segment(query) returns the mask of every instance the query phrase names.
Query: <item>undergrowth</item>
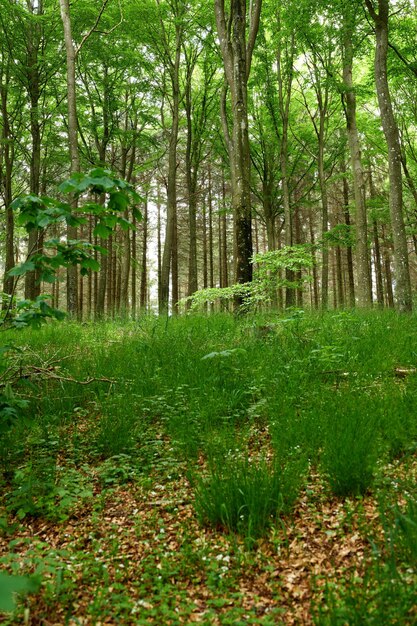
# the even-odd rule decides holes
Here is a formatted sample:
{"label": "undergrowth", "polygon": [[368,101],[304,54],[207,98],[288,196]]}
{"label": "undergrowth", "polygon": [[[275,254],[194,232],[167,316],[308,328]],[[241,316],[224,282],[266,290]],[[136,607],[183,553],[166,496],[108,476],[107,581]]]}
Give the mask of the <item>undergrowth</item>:
{"label": "undergrowth", "polygon": [[[123,485],[169,480],[185,473],[193,483],[196,514],[203,524],[243,535],[252,546],[292,510],[307,487],[309,473],[320,472],[328,498],[361,497],[390,490],[383,480],[385,464],[414,454],[417,444],[417,373],[417,327],[415,318],[384,311],[313,314],[294,313],[234,318],[228,314],[179,318],[143,317],[134,322],[52,323],[35,333],[24,330],[4,338],[20,347],[16,359],[44,362],[52,358],[61,365],[53,369],[55,377],[27,378],[18,381],[17,390],[27,402],[0,440],[0,482],[3,493],[3,520],[38,516],[57,521],[68,520],[79,508],[94,501],[93,494]],[[389,549],[379,550],[374,567],[359,586],[354,576],[340,589],[326,589],[326,611],[317,610],[318,623],[365,623],[360,607],[371,598],[375,605],[389,603],[392,590],[385,580],[404,580],[404,574],[392,554],[401,555],[401,563],[415,557],[415,504],[411,498],[406,512],[394,514]],[[384,601],[368,593],[375,581]]]}

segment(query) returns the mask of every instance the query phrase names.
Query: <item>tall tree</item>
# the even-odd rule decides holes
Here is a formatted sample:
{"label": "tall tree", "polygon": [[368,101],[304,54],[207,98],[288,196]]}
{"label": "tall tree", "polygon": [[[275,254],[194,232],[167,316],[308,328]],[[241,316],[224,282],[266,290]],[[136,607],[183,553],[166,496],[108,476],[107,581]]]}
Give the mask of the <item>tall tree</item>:
{"label": "tall tree", "polygon": [[[252,0],[249,5],[249,16],[248,11],[247,0],[231,0],[229,11],[225,6],[225,0],[214,0],[216,22],[226,81],[222,96],[221,108],[223,128],[230,161],[232,202],[234,221],[235,251],[235,280],[241,284],[252,280],[252,243],[249,136],[248,127],[248,92],[247,88],[253,53],[260,22],[262,0]],[[227,118],[227,91],[230,91],[232,126],[232,132],[230,132]]]}
{"label": "tall tree", "polygon": [[356,293],[358,307],[368,307],[372,304],[370,265],[368,242],[367,218],[365,200],[365,186],[358,129],[356,118],[356,94],[352,76],[354,52],[353,42],[356,23],[356,13],[354,5],[344,3],[343,26],[343,79],[344,83],[343,98],[343,104],[346,122],[351,165],[356,214],[356,252],[357,286]]}
{"label": "tall tree", "polygon": [[389,194],[390,212],[393,235],[394,249],[393,253],[394,261],[395,292],[396,306],[400,312],[408,312],[412,310],[412,297],[408,255],[408,247],[403,212],[402,172],[401,165],[401,151],[398,128],[394,114],[391,98],[387,70],[389,19],[389,0],[365,0],[365,5],[374,24],[376,39],[376,47],[374,64],[375,70],[375,80],[382,125],[388,149],[388,161],[390,190]]}

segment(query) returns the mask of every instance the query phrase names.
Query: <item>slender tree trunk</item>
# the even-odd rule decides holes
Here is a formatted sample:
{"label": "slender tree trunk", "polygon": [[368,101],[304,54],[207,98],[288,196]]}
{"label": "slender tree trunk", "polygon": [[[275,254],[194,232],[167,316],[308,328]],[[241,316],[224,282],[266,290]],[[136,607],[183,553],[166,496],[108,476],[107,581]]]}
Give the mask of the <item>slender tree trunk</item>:
{"label": "slender tree trunk", "polygon": [[392,282],[391,260],[390,249],[390,244],[387,240],[385,226],[382,226],[382,232],[384,255],[385,282],[386,303],[389,308],[394,308],[394,296]]}
{"label": "slender tree trunk", "polygon": [[[8,86],[9,76],[7,67],[5,81],[0,83],[0,89],[2,120],[2,145],[4,165],[4,175],[0,170],[0,179],[2,183],[5,209],[5,234],[6,238],[5,245],[5,263],[3,285],[3,291],[7,294],[12,295],[14,287],[14,278],[7,273],[15,266],[14,249],[14,218],[13,211],[11,207],[12,199],[12,180],[13,158],[13,145],[10,132],[10,124],[7,100],[8,96]],[[9,304],[6,301],[5,305]]]}
{"label": "slender tree trunk", "polygon": [[329,268],[329,253],[328,244],[326,240],[326,235],[328,231],[328,222],[329,218],[327,185],[325,176],[324,163],[324,151],[325,143],[324,139],[325,131],[325,110],[321,107],[320,114],[320,122],[318,140],[319,144],[318,151],[318,173],[320,190],[322,205],[322,223],[321,234],[323,242],[322,245],[322,263],[321,286],[321,306],[325,311],[328,307]]}
{"label": "slender tree trunk", "polygon": [[161,228],[161,209],[160,188],[158,184],[157,193],[157,263],[158,285],[158,311],[160,312],[162,309],[162,296],[161,292],[162,290],[162,251]]}
{"label": "slender tree trunk", "polygon": [[258,31],[262,0],[254,0],[250,1],[249,30],[248,39],[246,36],[247,12],[247,0],[231,0],[230,13],[226,15],[224,0],[214,0],[216,22],[226,79],[231,98],[232,130],[230,134],[226,111],[226,89],[223,93],[221,113],[223,128],[229,156],[231,171],[232,201],[234,219],[235,255],[235,280],[239,283],[252,281],[252,267],[251,263],[252,251],[250,171],[250,159],[248,125],[247,87],[253,51]]}
{"label": "slender tree trunk", "polygon": [[133,224],[134,228],[132,232],[131,247],[131,302],[132,318],[136,320],[137,306],[137,288],[136,284],[137,276],[137,242],[136,223],[136,219],[137,218],[133,217]]}
{"label": "slender tree trunk", "polygon": [[[351,246],[348,246],[346,251],[347,261],[347,265],[349,288],[349,306],[353,308],[355,305],[355,285],[354,276],[353,257],[352,250]],[[344,213],[345,223],[350,230],[351,224],[349,208],[349,188],[347,179],[344,175],[343,180],[343,197]]]}
{"label": "slender tree trunk", "polygon": [[179,265],[178,242],[178,218],[177,211],[175,211],[174,218],[174,226],[172,248],[172,269],[171,273],[172,287],[172,312],[176,314],[178,313],[178,303],[180,298],[179,281]]}
{"label": "slender tree trunk", "polygon": [[378,0],[378,14],[371,0],[365,0],[365,4],[375,25],[376,38],[375,71],[376,88],[382,125],[388,148],[388,157],[390,192],[390,210],[394,248],[393,252],[396,306],[400,312],[408,312],[412,310],[412,297],[408,255],[408,248],[403,213],[401,153],[398,128],[394,114],[391,99],[387,71],[389,16],[389,0]]}
{"label": "slender tree trunk", "polygon": [[311,257],[312,255],[312,272],[313,276],[312,293],[312,299],[314,308],[317,309],[319,308],[319,292],[318,283],[317,262],[315,248],[315,244],[314,223],[313,214],[311,208],[309,210],[309,223],[310,241],[312,248]]}
{"label": "slender tree trunk", "polygon": [[[77,54],[72,36],[72,28],[70,14],[69,0],[59,0],[61,15],[64,31],[64,37],[66,53],[67,93],[68,119],[68,139],[71,167],[71,175],[80,171],[80,163],[78,145],[78,126],[76,100],[76,58]],[[77,315],[78,307],[77,270],[77,266],[70,266],[67,272],[67,308],[70,315]],[[67,236],[68,240],[73,240],[77,238],[77,229],[73,226],[67,226]],[[74,204],[76,208],[76,202]]]}
{"label": "slender tree trunk", "polygon": [[210,283],[209,285],[212,289],[215,285],[214,280],[214,245],[213,222],[213,213],[212,192],[211,183],[212,185],[210,168],[209,167],[208,178],[208,216],[209,238],[208,246],[209,248],[209,271]]}
{"label": "slender tree trunk", "polygon": [[[39,105],[41,95],[40,74],[40,60],[39,55],[43,36],[42,31],[43,27],[40,22],[33,22],[29,29],[27,47],[27,69],[28,91],[30,106],[30,127],[31,139],[30,168],[30,192],[35,195],[40,195],[41,150],[41,129]],[[25,274],[25,298],[34,300],[40,294],[40,286],[38,273],[35,271]],[[34,229],[29,232],[28,243],[28,257],[42,252],[43,242],[43,235],[38,229]],[[38,15],[43,15],[43,4],[39,2],[38,7],[31,10]]]}
{"label": "slender tree trunk", "polygon": [[365,199],[365,187],[361,156],[359,137],[356,120],[356,96],[352,78],[353,54],[352,40],[355,26],[355,18],[351,7],[347,4],[344,20],[344,50],[343,77],[345,88],[343,101],[347,127],[347,131],[353,180],[353,186],[356,212],[355,216],[356,228],[356,260],[357,282],[356,296],[358,306],[364,308],[371,306],[372,302],[371,289],[370,261],[368,247],[367,222]]}
{"label": "slender tree trunk", "polygon": [[[172,93],[171,111],[172,115],[168,160],[167,210],[165,237],[161,268],[160,313],[167,314],[169,306],[169,284],[171,269],[173,274],[177,273],[177,268],[172,268],[172,262],[178,252],[174,251],[176,232],[177,206],[177,150],[179,123],[180,86],[179,75],[183,29],[180,22],[180,17],[176,14],[175,58],[170,64],[170,74]],[[177,304],[177,294],[172,293],[173,307]],[[178,278],[173,275],[173,285],[177,290]],[[169,51],[168,43],[166,43],[167,50]]]}
{"label": "slender tree trunk", "polygon": [[207,212],[206,207],[205,198],[203,198],[202,213],[202,231],[203,237],[203,287],[205,290],[208,286],[208,252],[207,229]]}
{"label": "slender tree trunk", "polygon": [[147,293],[148,289],[147,272],[148,233],[148,198],[146,197],[144,208],[142,233],[143,232],[142,258],[141,275],[140,300],[140,307],[141,311],[146,311],[147,303]]}
{"label": "slender tree trunk", "polygon": [[185,95],[185,105],[187,125],[187,139],[185,159],[188,206],[189,238],[188,263],[188,280],[187,295],[190,296],[197,291],[198,287],[197,252],[197,204],[196,199],[197,177],[197,168],[193,166],[193,142],[194,138],[192,119],[192,97],[191,84],[193,72],[195,65],[194,59],[190,59],[187,65],[187,77]]}
{"label": "slender tree trunk", "polygon": [[[123,246],[122,244],[123,255],[121,259],[121,283],[120,288],[121,292],[120,296],[121,300],[121,307],[123,315],[128,314],[129,304],[129,285],[131,262],[131,238],[130,229],[122,232]],[[126,219],[130,218],[127,209],[124,216]]]}
{"label": "slender tree trunk", "polygon": [[376,220],[373,220],[373,234],[374,244],[375,270],[376,280],[377,302],[380,307],[383,307],[384,301],[383,291],[382,270],[382,264],[380,244],[379,240],[378,225]]}
{"label": "slender tree trunk", "polygon": [[[294,32],[292,35],[290,45],[286,44],[290,50],[288,64],[290,68],[286,83],[285,85],[282,68],[282,53],[281,42],[278,48],[277,57],[277,67],[278,89],[279,105],[282,123],[281,147],[280,152],[280,160],[282,191],[282,200],[284,212],[285,224],[285,245],[290,248],[293,244],[293,219],[289,186],[288,167],[287,168],[288,154],[288,144],[289,114],[292,90],[293,72],[293,60],[295,40]],[[294,306],[296,295],[294,288],[288,286],[285,291],[285,303],[287,308]],[[290,282],[294,282],[294,271],[288,268],[286,270],[286,280]],[[278,31],[281,32],[281,27],[280,10],[278,10]]]}

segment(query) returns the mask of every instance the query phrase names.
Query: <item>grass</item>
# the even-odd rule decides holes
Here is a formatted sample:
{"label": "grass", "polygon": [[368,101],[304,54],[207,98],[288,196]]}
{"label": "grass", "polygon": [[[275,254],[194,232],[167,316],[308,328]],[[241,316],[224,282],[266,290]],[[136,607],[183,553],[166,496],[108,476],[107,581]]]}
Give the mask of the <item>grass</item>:
{"label": "grass", "polygon": [[[187,623],[200,615],[202,623],[291,623],[290,616],[307,623],[408,623],[413,610],[409,586],[416,583],[416,501],[412,478],[417,444],[417,333],[416,318],[384,311],[319,314],[292,313],[236,319],[228,315],[160,319],[147,317],[129,323],[51,324],[37,332],[8,333],[4,340],[19,345],[17,368],[36,365],[35,375],[22,378],[16,390],[30,403],[0,439],[0,484],[3,494],[0,511],[0,564],[8,573],[41,575],[41,592],[25,599],[4,623],[21,623],[25,605],[34,613],[32,624],[55,611],[57,624],[84,615],[88,623],[108,619],[128,624],[133,614],[137,623]],[[356,562],[344,542],[353,537],[361,543],[361,558]],[[288,568],[296,571],[302,561],[307,575],[291,587]],[[86,585],[88,600],[76,601],[80,579]],[[329,541],[337,541],[341,551],[331,564]],[[179,539],[189,526],[192,549]],[[392,600],[391,578],[404,608]],[[34,524],[45,541],[33,543]],[[316,568],[314,558],[323,550],[323,559]],[[126,530],[120,531],[118,518],[123,518]],[[306,589],[300,601],[297,588]],[[264,591],[256,600],[256,587]],[[55,548],[48,543],[52,532]],[[369,564],[364,575],[361,563]],[[402,468],[410,466],[410,477]]]}

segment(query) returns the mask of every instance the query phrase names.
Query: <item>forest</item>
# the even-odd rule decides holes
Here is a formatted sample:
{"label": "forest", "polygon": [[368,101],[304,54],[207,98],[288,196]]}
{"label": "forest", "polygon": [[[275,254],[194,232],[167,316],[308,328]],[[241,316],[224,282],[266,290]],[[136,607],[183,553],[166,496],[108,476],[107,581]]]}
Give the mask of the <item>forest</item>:
{"label": "forest", "polygon": [[[294,306],[318,309],[374,305],[410,311],[415,274],[417,198],[415,132],[415,86],[417,82],[414,3],[298,2],[252,2],[250,16],[243,1],[228,9],[225,3],[168,1],[75,2],[74,6],[50,1],[18,2],[3,0],[1,6],[1,139],[0,166],[4,284],[4,294],[17,292],[34,301],[40,294],[51,294],[52,304],[82,318],[178,309],[178,303],[199,290],[244,284],[267,272],[273,283],[261,294],[277,308]],[[18,217],[12,202],[24,193],[71,204],[75,199],[59,191],[59,185],[76,174],[102,168],[132,185],[140,196],[134,216],[131,203],[118,207],[119,216],[131,222],[131,228],[91,205],[107,203],[101,194],[76,193],[85,208],[82,225],[71,225],[61,216],[44,234],[45,227],[25,229],[24,216]],[[91,244],[92,266],[101,271],[83,274],[64,265],[57,269],[58,281],[44,282],[40,264],[15,286],[9,270],[39,254],[53,254],[57,249],[43,241],[66,238]],[[227,292],[214,292],[217,307]]]}
{"label": "forest", "polygon": [[417,623],[417,319],[414,311],[417,277],[417,5],[411,0],[87,0],[0,0],[0,270],[2,277],[0,364],[0,622],[8,625],[201,624],[407,625]]}

